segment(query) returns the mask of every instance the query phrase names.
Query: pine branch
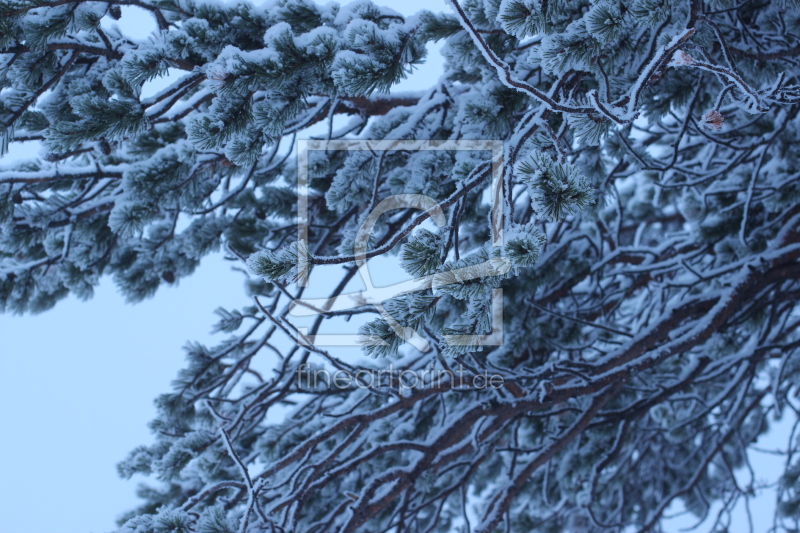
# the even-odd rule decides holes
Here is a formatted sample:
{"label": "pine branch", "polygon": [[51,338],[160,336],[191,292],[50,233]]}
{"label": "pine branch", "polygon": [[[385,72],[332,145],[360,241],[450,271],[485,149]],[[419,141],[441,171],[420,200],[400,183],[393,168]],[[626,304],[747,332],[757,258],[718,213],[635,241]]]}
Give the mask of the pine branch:
{"label": "pine branch", "polygon": [[449,0],[457,14],[462,25],[470,35],[476,46],[484,56],[489,64],[495,68],[502,82],[510,88],[535,98],[545,104],[549,109],[560,112],[579,113],[590,113],[594,110],[590,108],[577,108],[560,104],[529,84],[515,78],[511,72],[511,67],[496,55],[466,15],[457,0]]}

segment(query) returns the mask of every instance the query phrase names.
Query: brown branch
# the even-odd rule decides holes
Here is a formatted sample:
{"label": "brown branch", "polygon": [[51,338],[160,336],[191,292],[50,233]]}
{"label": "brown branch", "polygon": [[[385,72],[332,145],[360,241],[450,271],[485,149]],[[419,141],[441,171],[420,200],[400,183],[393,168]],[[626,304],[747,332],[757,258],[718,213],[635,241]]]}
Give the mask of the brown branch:
{"label": "brown branch", "polygon": [[620,382],[611,387],[595,398],[591,405],[571,427],[527,465],[505,490],[497,494],[489,504],[484,515],[484,521],[475,533],[488,533],[493,532],[508,510],[513,499],[528,481],[535,471],[550,460],[586,429],[599,410],[611,400],[620,391],[622,383]]}
{"label": "brown branch", "polygon": [[761,61],[767,61],[789,57],[793,57],[800,56],[800,45],[787,49],[767,53],[746,51],[733,47],[728,47],[732,55],[749,59]]}
{"label": "brown branch", "polygon": [[21,105],[19,109],[12,114],[10,120],[3,126],[8,127],[12,126],[15,121],[45,92],[59,79],[66,73],[78,57],[80,53],[76,51],[72,53],[70,57],[61,69],[51,78],[38,89],[28,101]]}
{"label": "brown branch", "polygon": [[[110,201],[82,212],[71,215],[73,216],[62,220],[50,222],[46,227],[49,228],[63,227],[76,222],[82,221],[95,215],[111,211],[116,203]],[[26,224],[15,224],[15,230],[30,230],[34,228]]]}
{"label": "brown branch", "polygon": [[37,184],[76,180],[105,178],[118,180],[122,178],[122,172],[84,172],[80,173],[62,173],[52,176],[43,176],[39,177],[26,175],[19,175],[19,176],[4,174],[4,178],[0,179],[0,183],[7,183],[11,184],[16,183],[33,184]]}
{"label": "brown branch", "polygon": [[[99,47],[89,46],[77,43],[50,43],[44,48],[48,51],[65,50],[72,50],[81,53],[96,55],[118,60],[122,58],[123,54],[117,51]],[[27,53],[36,51],[25,45],[19,45],[0,50],[0,54],[17,53]]]}

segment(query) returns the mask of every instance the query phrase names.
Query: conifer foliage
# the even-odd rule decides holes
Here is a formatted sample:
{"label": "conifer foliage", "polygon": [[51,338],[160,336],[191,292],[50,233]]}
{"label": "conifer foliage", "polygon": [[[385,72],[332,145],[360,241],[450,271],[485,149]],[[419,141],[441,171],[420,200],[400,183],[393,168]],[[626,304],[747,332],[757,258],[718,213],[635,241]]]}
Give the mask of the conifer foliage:
{"label": "conifer foliage", "polygon": [[[365,0],[321,6],[309,0],[272,0],[262,5],[184,0],[0,0],[0,150],[38,141],[41,156],[0,166],[0,311],[19,313],[44,312],[70,293],[88,299],[101,276],[111,275],[128,301],[139,301],[190,274],[205,255],[221,249],[250,273],[242,310],[220,310],[214,330],[227,336],[216,346],[186,345],[186,367],[157,403],[153,444],[137,448],[119,466],[120,475],[149,474],[155,483],[141,489],[142,505],[119,522],[123,533],[558,531],[648,531],[659,528],[667,507],[678,501],[709,528],[726,529],[732,508],[767,490],[777,495],[776,530],[797,530],[800,511],[800,429],[770,447],[785,456],[785,470],[775,486],[763,487],[747,469],[753,444],[777,420],[796,420],[800,403],[800,6],[796,0],[460,0],[408,17]],[[422,286],[386,300],[338,310],[325,303],[304,334],[290,315],[311,270],[337,273],[330,297],[344,293],[364,258],[390,257]],[[479,150],[315,151],[308,156],[308,240],[298,240],[298,138],[504,142],[502,162]],[[334,320],[363,319],[360,332],[366,359],[305,342]],[[391,88],[424,60],[428,43],[444,41],[445,70],[426,92],[397,94]],[[403,207],[379,217],[362,254],[356,253],[359,228],[382,201],[396,195],[433,198],[440,210]],[[113,24],[124,8],[149,12],[159,29],[143,42],[126,36]],[[345,388],[307,379],[316,369],[356,376]],[[170,72],[183,75],[155,96],[142,97],[143,85]],[[378,371],[390,366],[423,378],[412,382]],[[501,320],[503,343],[481,345]],[[506,313],[496,316],[494,298],[500,289]],[[493,170],[499,167],[501,188],[493,199]],[[474,378],[497,376],[498,387]]]}

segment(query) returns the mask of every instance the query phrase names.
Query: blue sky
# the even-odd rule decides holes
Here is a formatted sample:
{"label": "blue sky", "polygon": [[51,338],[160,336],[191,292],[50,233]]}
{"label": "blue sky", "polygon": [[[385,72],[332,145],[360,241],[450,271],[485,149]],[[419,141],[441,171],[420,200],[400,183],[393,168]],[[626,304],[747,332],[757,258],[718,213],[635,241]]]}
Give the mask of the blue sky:
{"label": "blue sky", "polygon": [[117,514],[134,506],[136,481],[124,481],[117,477],[115,466],[135,446],[152,441],[146,424],[155,414],[152,399],[170,389],[169,384],[183,364],[181,347],[189,339],[208,340],[213,310],[220,305],[235,308],[245,303],[241,273],[231,272],[220,256],[209,257],[193,276],[181,281],[179,287],[162,289],[155,298],[134,306],[125,304],[109,278],[103,281],[92,300],[82,303],[72,296],[41,316],[0,316],[3,373],[0,377],[0,426],[4,428],[0,440],[0,512],[4,531],[81,533],[111,531]]}

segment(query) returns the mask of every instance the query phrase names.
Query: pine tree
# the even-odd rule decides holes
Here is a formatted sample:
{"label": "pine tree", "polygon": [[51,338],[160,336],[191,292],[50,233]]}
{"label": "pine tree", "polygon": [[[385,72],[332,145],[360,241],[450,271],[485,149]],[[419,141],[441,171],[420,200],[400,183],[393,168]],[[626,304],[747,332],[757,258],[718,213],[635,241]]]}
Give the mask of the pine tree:
{"label": "pine tree", "polygon": [[[747,452],[775,420],[799,415],[800,323],[800,4],[795,0],[753,3],[724,0],[450,0],[449,11],[406,16],[364,0],[344,5],[298,0],[220,4],[180,0],[92,1],[0,0],[0,147],[39,141],[42,155],[0,168],[0,311],[25,314],[46,311],[70,293],[89,299],[101,276],[111,275],[128,301],[139,301],[191,274],[204,256],[221,249],[251,270],[242,310],[219,310],[215,330],[228,336],[216,346],[186,345],[186,367],[158,402],[154,444],[138,447],[119,466],[120,475],[152,474],[158,483],[141,488],[142,505],[119,523],[123,533],[343,532],[554,531],[657,530],[668,506],[677,500],[701,519],[720,501],[726,510],[762,491],[753,478],[744,486],[733,474],[749,465]],[[392,258],[417,284],[384,300],[339,309],[334,305],[367,258]],[[475,142],[473,150],[310,150],[304,186],[294,144],[313,136],[327,140]],[[787,462],[777,490],[776,530],[797,530],[800,511],[800,438],[782,444]],[[332,320],[367,315],[360,339],[367,361],[307,342]],[[427,92],[395,93],[391,88],[425,59],[427,43],[444,40],[445,71]],[[159,28],[145,43],[132,40],[102,21],[119,18],[122,5],[149,11]],[[318,306],[300,302],[310,272],[344,266],[329,299]],[[143,85],[170,72],[184,73],[153,97],[142,97]],[[309,379],[322,371],[356,377],[342,387]],[[303,307],[316,318],[304,333],[289,311]],[[369,215],[393,197],[407,202],[374,220]],[[500,161],[479,143],[502,140]],[[295,228],[303,215],[311,222],[303,239]],[[275,347],[281,335],[293,341],[285,351]],[[481,386],[479,376],[497,377],[497,385]],[[500,328],[502,343],[485,342]],[[727,528],[724,512],[711,527]],[[494,313],[499,293],[505,313]]]}

